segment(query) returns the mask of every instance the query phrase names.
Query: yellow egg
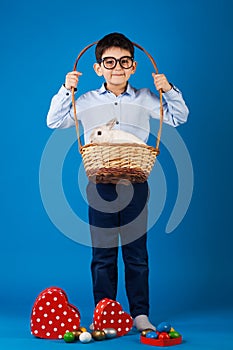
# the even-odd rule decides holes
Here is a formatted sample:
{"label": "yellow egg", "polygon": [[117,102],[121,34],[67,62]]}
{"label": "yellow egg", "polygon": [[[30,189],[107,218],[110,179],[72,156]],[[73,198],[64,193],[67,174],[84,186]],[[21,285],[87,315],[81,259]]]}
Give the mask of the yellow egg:
{"label": "yellow egg", "polygon": [[142,336],[146,336],[147,333],[155,330],[153,329],[147,328],[149,329],[144,329],[141,333]]}
{"label": "yellow egg", "polygon": [[84,332],[87,332],[87,329],[84,327],[80,327],[79,326],[78,331]]}

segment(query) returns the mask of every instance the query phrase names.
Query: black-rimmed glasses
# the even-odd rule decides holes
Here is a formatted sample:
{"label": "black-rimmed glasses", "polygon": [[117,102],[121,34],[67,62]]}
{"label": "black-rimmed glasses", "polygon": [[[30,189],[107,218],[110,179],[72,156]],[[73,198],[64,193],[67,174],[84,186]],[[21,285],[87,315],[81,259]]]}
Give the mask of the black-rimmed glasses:
{"label": "black-rimmed glasses", "polygon": [[129,56],[124,56],[119,59],[117,59],[113,57],[105,57],[98,61],[99,65],[101,63],[103,63],[104,68],[109,69],[114,69],[116,66],[118,61],[120,65],[123,69],[130,69],[133,65],[134,58]]}

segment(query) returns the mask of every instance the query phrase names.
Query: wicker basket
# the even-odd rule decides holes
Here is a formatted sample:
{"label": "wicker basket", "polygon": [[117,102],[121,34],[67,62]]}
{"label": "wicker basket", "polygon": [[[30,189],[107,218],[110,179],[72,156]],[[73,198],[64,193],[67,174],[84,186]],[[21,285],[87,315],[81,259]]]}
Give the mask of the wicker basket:
{"label": "wicker basket", "polygon": [[[121,183],[138,183],[145,182],[148,178],[156,160],[156,158],[159,153],[159,146],[161,135],[163,119],[162,90],[159,91],[160,99],[160,125],[157,137],[156,147],[134,143],[103,143],[99,144],[93,143],[82,146],[79,134],[79,128],[74,95],[74,88],[72,88],[72,102],[74,113],[78,144],[79,152],[81,153],[87,177],[94,183],[110,183],[117,184],[121,179]],[[79,59],[89,48],[98,42],[94,42],[83,49],[77,57],[73,70],[76,70]],[[133,44],[147,54],[155,69],[156,73],[159,73],[155,62],[151,55],[139,45],[133,42]]]}

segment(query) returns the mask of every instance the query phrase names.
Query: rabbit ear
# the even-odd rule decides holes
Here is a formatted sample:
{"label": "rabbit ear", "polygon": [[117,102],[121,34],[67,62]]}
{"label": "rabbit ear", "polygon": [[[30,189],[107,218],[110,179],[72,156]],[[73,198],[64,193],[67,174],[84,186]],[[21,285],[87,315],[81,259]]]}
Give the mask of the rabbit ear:
{"label": "rabbit ear", "polygon": [[107,127],[110,129],[112,129],[116,123],[116,119],[115,118],[111,120],[106,124],[106,128]]}

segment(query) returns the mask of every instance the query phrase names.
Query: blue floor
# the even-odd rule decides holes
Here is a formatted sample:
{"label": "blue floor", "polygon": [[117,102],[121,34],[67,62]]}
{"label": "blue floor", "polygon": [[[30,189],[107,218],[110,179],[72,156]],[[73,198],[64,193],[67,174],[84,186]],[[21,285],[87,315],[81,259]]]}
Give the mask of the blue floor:
{"label": "blue floor", "polygon": [[[173,320],[167,320],[172,324],[174,328],[182,334],[183,338],[183,343],[179,345],[170,347],[163,347],[163,349],[208,350],[233,350],[233,310],[212,310],[208,311],[195,312],[188,314],[183,314],[175,315]],[[0,315],[0,350],[14,350],[18,349],[29,350],[50,350],[81,347],[88,347],[88,349],[99,349],[103,350],[111,348],[111,350],[120,349],[122,350],[127,349],[153,349],[153,346],[145,345],[140,343],[140,337],[139,333],[133,330],[128,335],[110,340],[98,341],[94,341],[87,344],[83,344],[79,342],[71,343],[66,343],[62,340],[46,340],[35,338],[30,333],[28,317],[22,317],[14,315]],[[85,318],[83,318],[82,326],[88,326],[85,321]]]}

